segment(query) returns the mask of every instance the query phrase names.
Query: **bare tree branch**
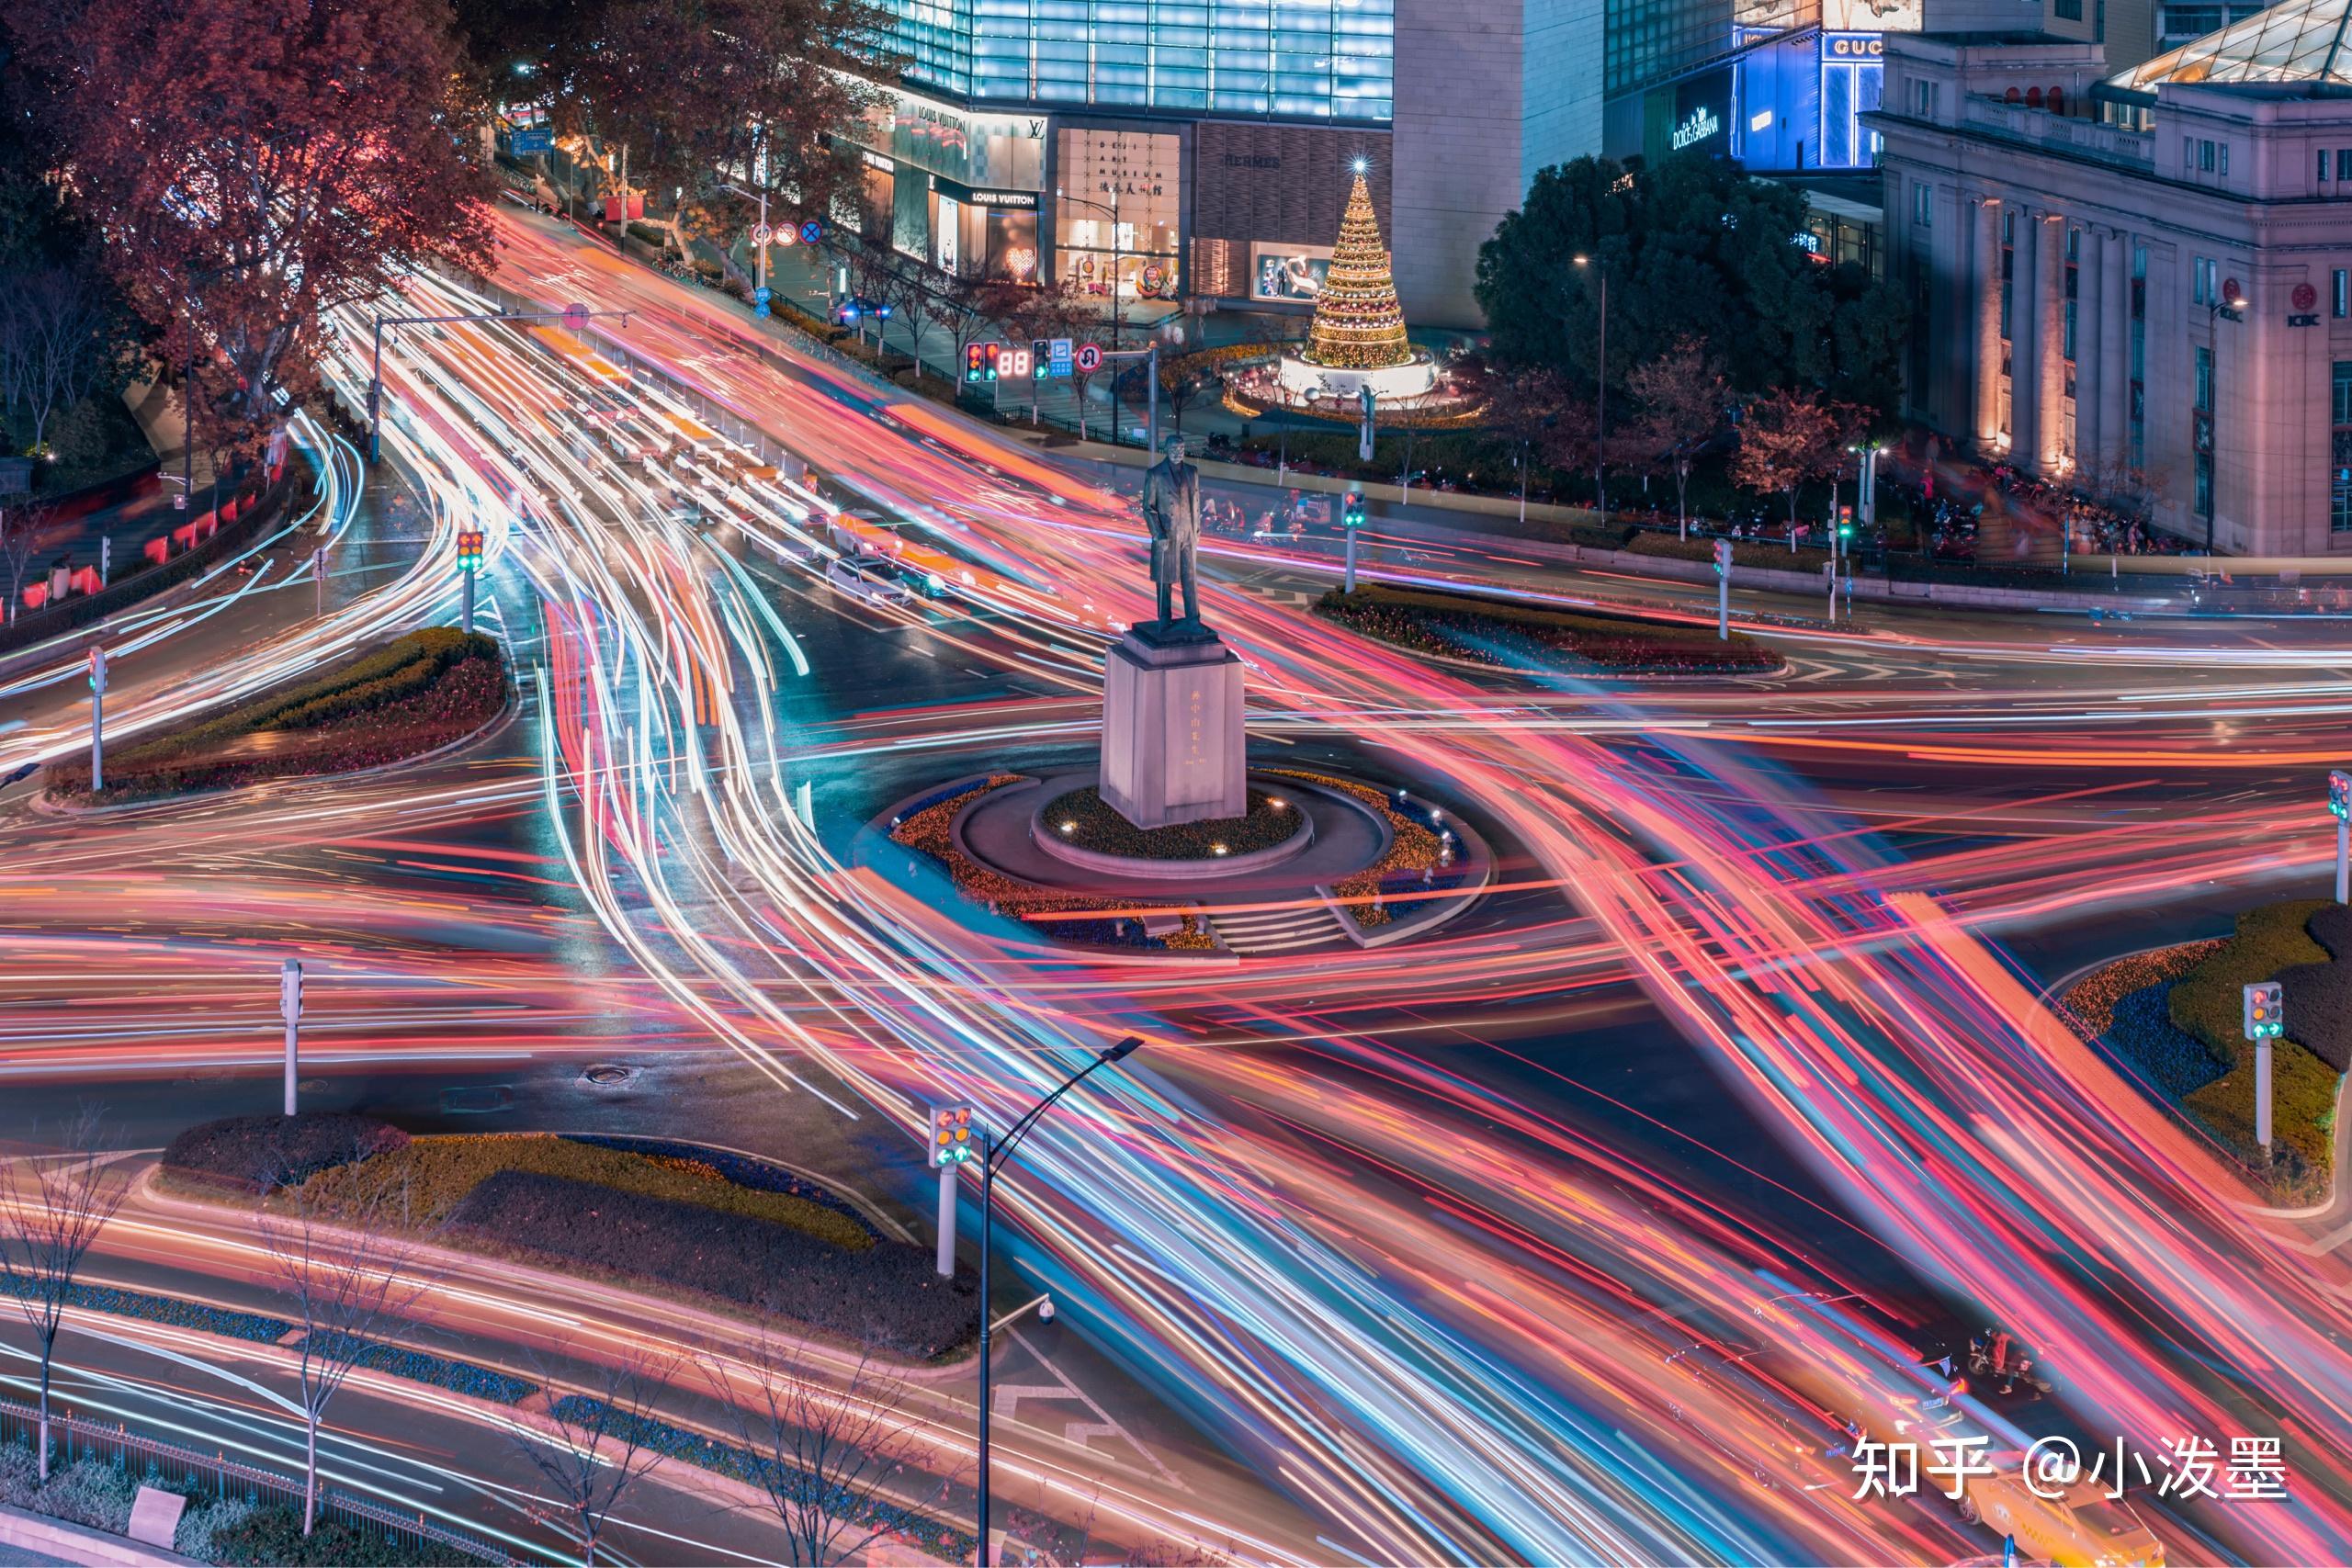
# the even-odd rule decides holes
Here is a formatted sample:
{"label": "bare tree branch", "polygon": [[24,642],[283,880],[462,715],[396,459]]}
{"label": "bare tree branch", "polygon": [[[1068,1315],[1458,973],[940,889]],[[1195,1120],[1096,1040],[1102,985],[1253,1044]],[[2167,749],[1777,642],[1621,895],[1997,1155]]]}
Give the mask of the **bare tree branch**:
{"label": "bare tree branch", "polygon": [[98,1109],[85,1106],[60,1130],[57,1156],[0,1163],[0,1281],[16,1298],[40,1348],[39,1474],[45,1483],[50,1469],[50,1413],[54,1347],[77,1272],[93,1244],[120,1206],[129,1188],[119,1166],[104,1158],[106,1125]]}
{"label": "bare tree branch", "polygon": [[[560,1516],[548,1518],[581,1552],[583,1563],[594,1568],[599,1541],[633,1484],[655,1468],[665,1456],[650,1446],[655,1405],[677,1369],[678,1360],[635,1348],[613,1361],[597,1363],[597,1372],[584,1390],[556,1395],[537,1418],[545,1430],[509,1432],[515,1450],[534,1467],[553,1496]],[[553,1393],[559,1379],[542,1367],[539,1381]]]}
{"label": "bare tree branch", "polygon": [[[908,1474],[923,1450],[916,1438],[917,1422],[906,1414],[908,1387],[864,1355],[840,1387],[810,1381],[792,1362],[789,1349],[763,1335],[756,1348],[740,1360],[713,1359],[707,1366],[716,1387],[737,1390],[726,1404],[741,1444],[752,1460],[752,1476],[786,1540],[786,1562],[803,1568],[828,1568],[858,1553],[892,1529],[880,1508],[886,1486]],[[922,1486],[921,1497],[888,1497],[891,1504],[920,1508],[938,1501],[956,1477],[950,1473]]]}
{"label": "bare tree branch", "polygon": [[277,1285],[294,1300],[300,1323],[299,1397],[306,1426],[306,1486],[303,1534],[315,1527],[319,1497],[318,1436],[326,1409],[378,1337],[387,1333],[430,1288],[434,1277],[423,1268],[413,1189],[405,1173],[364,1163],[374,1149],[355,1134],[349,1158],[319,1175],[338,1179],[293,1181],[289,1162],[280,1157],[262,1176],[264,1191],[276,1194],[276,1208],[266,1197],[259,1225]]}

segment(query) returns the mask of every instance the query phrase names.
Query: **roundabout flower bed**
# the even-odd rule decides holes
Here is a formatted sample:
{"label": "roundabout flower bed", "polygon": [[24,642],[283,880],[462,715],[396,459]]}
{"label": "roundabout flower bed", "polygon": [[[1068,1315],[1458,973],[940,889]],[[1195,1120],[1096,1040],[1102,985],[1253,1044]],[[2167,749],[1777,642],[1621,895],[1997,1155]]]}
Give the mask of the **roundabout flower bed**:
{"label": "roundabout flower bed", "polygon": [[1760,671],[1779,669],[1782,661],[1779,652],[1742,633],[1719,640],[1712,629],[1566,613],[1496,599],[1371,586],[1351,592],[1328,592],[1316,606],[1318,615],[1357,632],[1412,651],[1503,669],[1533,667],[1571,671],[1582,663],[1612,671]]}
{"label": "roundabout flower bed", "polygon": [[1069,919],[1033,922],[1041,934],[1059,941],[1149,949],[1214,947],[1193,916],[1183,916],[1180,931],[1163,938],[1145,933],[1140,922],[1124,915],[1134,901],[1096,898],[1039,887],[1008,877],[975,861],[956,845],[952,829],[955,818],[983,793],[1022,782],[1019,775],[997,774],[931,801],[894,822],[888,832],[892,841],[928,857],[948,875],[960,895],[998,913],[1019,919],[1047,913],[1102,910],[1102,919]]}
{"label": "roundabout flower bed", "polygon": [[1378,814],[1392,830],[1389,848],[1376,863],[1334,885],[1332,890],[1345,914],[1361,929],[1389,924],[1396,917],[1378,898],[1394,878],[1418,876],[1432,884],[1442,869],[1452,865],[1451,852],[1438,833],[1419,818],[1399,812],[1383,791],[1351,781],[1306,771],[1283,769],[1272,772],[1347,795]]}
{"label": "roundabout flower bed", "polygon": [[1285,843],[1306,826],[1306,816],[1289,802],[1255,788],[1247,790],[1248,811],[1240,817],[1213,818],[1149,829],[1139,829],[1101,798],[1098,788],[1090,785],[1056,797],[1040,814],[1045,828],[1078,848],[1133,859],[1186,861],[1243,855]]}
{"label": "roundabout flower bed", "polygon": [[431,752],[471,734],[498,716],[512,695],[501,647],[489,637],[435,626],[407,634],[320,677],[290,684],[190,728],[110,750],[105,759],[106,788],[94,794],[87,760],[59,764],[51,773],[51,793],[77,803],[113,804],[379,766]]}

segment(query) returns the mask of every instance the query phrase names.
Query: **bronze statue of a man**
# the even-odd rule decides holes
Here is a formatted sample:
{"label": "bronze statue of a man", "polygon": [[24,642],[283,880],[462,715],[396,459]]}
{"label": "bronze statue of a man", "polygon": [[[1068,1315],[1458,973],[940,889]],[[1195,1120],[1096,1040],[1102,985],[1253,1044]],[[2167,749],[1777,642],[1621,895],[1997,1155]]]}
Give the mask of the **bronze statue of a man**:
{"label": "bronze statue of a man", "polygon": [[1196,562],[1201,505],[1200,472],[1195,466],[1184,461],[1185,441],[1180,434],[1168,436],[1163,445],[1165,457],[1147,471],[1142,491],[1142,511],[1151,536],[1151,577],[1156,587],[1159,618],[1163,624],[1173,622],[1174,589],[1182,583],[1186,626],[1201,625],[1196,587]]}

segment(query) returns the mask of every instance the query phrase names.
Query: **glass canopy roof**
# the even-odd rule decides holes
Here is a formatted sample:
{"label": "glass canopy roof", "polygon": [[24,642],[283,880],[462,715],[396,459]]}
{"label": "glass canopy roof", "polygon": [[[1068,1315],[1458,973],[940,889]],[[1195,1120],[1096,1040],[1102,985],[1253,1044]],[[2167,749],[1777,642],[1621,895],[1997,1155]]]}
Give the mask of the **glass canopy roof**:
{"label": "glass canopy roof", "polygon": [[2352,52],[2346,50],[2347,17],[2352,17],[2352,0],[2283,0],[2254,16],[2201,37],[2108,79],[2113,87],[2147,92],[2165,83],[2322,85],[2352,89]]}

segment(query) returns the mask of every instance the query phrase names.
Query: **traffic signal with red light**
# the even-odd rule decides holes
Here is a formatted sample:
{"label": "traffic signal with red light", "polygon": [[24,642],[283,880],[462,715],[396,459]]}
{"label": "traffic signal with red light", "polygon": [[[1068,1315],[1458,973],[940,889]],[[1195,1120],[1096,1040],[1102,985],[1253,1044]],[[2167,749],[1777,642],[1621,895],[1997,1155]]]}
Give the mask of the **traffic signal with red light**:
{"label": "traffic signal with red light", "polygon": [[2245,984],[2243,989],[2244,1014],[2243,1028],[2245,1036],[2250,1043],[2280,1037],[2283,1032],[2283,987],[2278,981]]}
{"label": "traffic signal with red light", "polygon": [[2340,820],[2352,819],[2352,772],[2342,770],[2333,770],[2328,776],[2328,805],[2331,814]]}
{"label": "traffic signal with red light", "polygon": [[933,1106],[930,1111],[930,1165],[934,1168],[956,1166],[973,1162],[979,1156],[979,1146],[973,1139],[973,1109],[968,1105]]}
{"label": "traffic signal with red light", "polygon": [[1720,577],[1727,577],[1732,565],[1733,548],[1729,540],[1717,540],[1713,547],[1714,564],[1716,574]]}
{"label": "traffic signal with red light", "polygon": [[999,367],[1003,345],[990,342],[967,344],[966,352],[965,379],[967,384],[979,384],[995,381],[999,376]]}
{"label": "traffic signal with red light", "polygon": [[460,530],[458,536],[458,564],[460,571],[474,572],[481,569],[483,560],[484,533],[477,529]]}
{"label": "traffic signal with red light", "polygon": [[1361,492],[1350,491],[1344,496],[1341,513],[1341,521],[1344,527],[1352,529],[1363,526],[1366,519],[1364,499]]}

